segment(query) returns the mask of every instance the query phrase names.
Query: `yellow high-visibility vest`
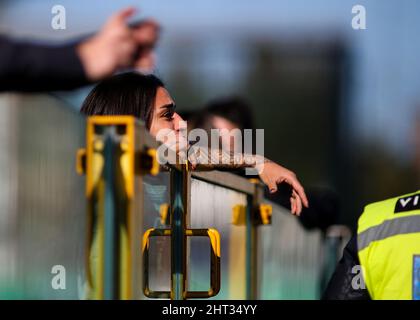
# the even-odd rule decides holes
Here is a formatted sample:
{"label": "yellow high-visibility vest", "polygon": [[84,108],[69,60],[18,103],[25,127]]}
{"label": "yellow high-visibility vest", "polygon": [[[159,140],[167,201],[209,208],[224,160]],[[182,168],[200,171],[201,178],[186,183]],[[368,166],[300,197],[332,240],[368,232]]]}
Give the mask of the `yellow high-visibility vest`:
{"label": "yellow high-visibility vest", "polygon": [[391,300],[402,299],[408,300],[412,299],[420,300],[420,191],[379,202],[366,206],[364,211],[358,222],[358,253],[362,269],[364,282],[372,299],[387,299]]}

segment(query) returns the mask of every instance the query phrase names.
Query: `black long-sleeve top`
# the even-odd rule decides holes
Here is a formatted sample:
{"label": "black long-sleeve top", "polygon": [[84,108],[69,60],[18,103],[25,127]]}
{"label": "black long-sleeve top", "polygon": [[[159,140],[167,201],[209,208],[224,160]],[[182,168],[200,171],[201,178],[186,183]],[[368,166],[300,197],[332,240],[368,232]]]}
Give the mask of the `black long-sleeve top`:
{"label": "black long-sleeve top", "polygon": [[49,46],[15,41],[0,35],[0,91],[38,92],[62,90],[71,90],[89,83],[82,64],[76,52],[76,43],[58,46]]}

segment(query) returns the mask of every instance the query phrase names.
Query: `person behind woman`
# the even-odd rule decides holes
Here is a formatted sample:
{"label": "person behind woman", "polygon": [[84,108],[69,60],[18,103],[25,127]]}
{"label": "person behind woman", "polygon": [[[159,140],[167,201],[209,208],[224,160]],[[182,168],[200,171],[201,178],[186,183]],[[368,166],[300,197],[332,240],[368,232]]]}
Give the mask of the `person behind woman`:
{"label": "person behind woman", "polygon": [[[81,113],[89,116],[96,115],[130,115],[142,120],[150,134],[156,138],[161,130],[171,130],[176,133],[177,138],[181,137],[183,119],[175,111],[175,104],[173,100],[160,79],[153,75],[144,75],[139,73],[129,72],[116,75],[100,82],[89,94],[82,105]],[[209,149],[208,153],[191,150],[187,151],[189,161],[194,169],[210,170],[220,168],[229,168],[234,169],[248,167],[256,168],[262,181],[267,185],[271,193],[276,193],[278,183],[288,183],[293,189],[290,200],[292,214],[299,215],[302,210],[302,205],[308,208],[308,201],[304,189],[293,172],[265,158],[261,162],[261,156],[256,155],[238,154],[227,153],[226,151],[215,149]]]}
{"label": "person behind woman", "polygon": [[[222,130],[226,129],[230,132],[239,129],[243,137],[245,137],[245,129],[255,130],[253,111],[252,107],[247,100],[239,96],[227,96],[212,100],[206,104],[204,108],[195,113],[187,114],[188,119],[188,125],[190,129],[201,128],[210,134],[211,130],[217,129]],[[335,191],[323,186],[306,186],[306,194],[311,204],[311,208],[303,208],[299,217],[299,221],[305,229],[310,230],[317,228],[326,233],[329,227],[337,223],[338,216],[340,208],[338,196]],[[268,200],[272,201],[286,208],[290,209],[291,205],[289,200],[291,191],[288,186],[284,185],[274,194],[265,193],[264,197]],[[231,134],[221,135],[221,143],[235,150],[234,146],[235,142]],[[233,172],[241,176],[246,176],[245,170],[241,169]],[[254,153],[256,148],[255,144],[251,146]],[[241,146],[246,144],[243,138]],[[186,114],[183,114],[184,119]]]}

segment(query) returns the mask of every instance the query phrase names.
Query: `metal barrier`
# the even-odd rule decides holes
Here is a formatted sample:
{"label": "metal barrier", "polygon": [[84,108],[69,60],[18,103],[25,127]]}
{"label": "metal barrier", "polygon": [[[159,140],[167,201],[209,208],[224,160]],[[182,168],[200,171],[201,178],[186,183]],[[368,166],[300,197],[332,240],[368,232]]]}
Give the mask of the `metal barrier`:
{"label": "metal barrier", "polygon": [[[91,117],[87,121],[77,113],[58,105],[54,99],[41,96],[9,96],[3,99],[6,117],[0,142],[1,151],[8,150],[0,158],[0,166],[10,169],[8,173],[1,171],[0,182],[7,195],[0,199],[1,219],[0,235],[3,246],[0,251],[0,286],[6,298],[69,299],[136,299],[159,298],[179,299],[200,298],[227,299],[318,299],[322,271],[324,243],[320,232],[307,232],[301,228],[296,218],[277,206],[263,200],[263,187],[258,181],[246,179],[227,172],[191,172],[187,165],[168,166],[160,170],[156,158],[157,144],[141,123],[128,116],[104,117]],[[74,155],[79,176],[74,173]],[[65,271],[65,278],[60,278],[61,266]]]}

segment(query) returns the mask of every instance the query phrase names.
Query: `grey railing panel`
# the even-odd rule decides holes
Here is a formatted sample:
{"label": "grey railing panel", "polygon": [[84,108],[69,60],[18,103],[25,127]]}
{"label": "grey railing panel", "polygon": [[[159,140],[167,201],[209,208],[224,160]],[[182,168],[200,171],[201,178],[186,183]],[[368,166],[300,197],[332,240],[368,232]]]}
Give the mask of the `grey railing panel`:
{"label": "grey railing panel", "polygon": [[[75,151],[84,144],[85,126],[84,118],[74,111],[67,108],[54,98],[43,95],[20,95],[8,94],[0,97],[0,104],[2,112],[0,127],[0,186],[1,190],[0,205],[0,276],[1,298],[70,299],[81,299],[85,297],[85,255],[86,211],[84,197],[84,179],[75,174]],[[63,275],[65,269],[65,278],[54,278],[58,275]]]}
{"label": "grey railing panel", "polygon": [[[191,228],[214,228],[218,230],[221,235],[221,289],[219,294],[214,298],[219,299],[246,299],[246,226],[237,226],[232,224],[232,208],[236,205],[247,205],[246,195],[217,185],[193,178],[191,185],[191,209],[190,222]],[[190,239],[190,248],[189,273],[188,278],[189,290],[206,290],[209,283],[209,255],[208,244],[204,243],[205,239],[201,240],[197,239]]]}
{"label": "grey railing panel", "polygon": [[320,231],[306,231],[300,224],[297,217],[291,215],[289,211],[273,203],[269,203],[273,206],[272,221],[272,225],[259,227],[259,290],[258,299],[318,299],[321,287],[320,280],[323,257],[323,251],[322,236]]}
{"label": "grey railing panel", "polygon": [[239,176],[232,173],[221,171],[208,171],[206,172],[193,172],[192,175],[193,178],[226,188],[227,189],[234,190],[238,192],[250,195],[254,195],[254,184],[245,178]]}

